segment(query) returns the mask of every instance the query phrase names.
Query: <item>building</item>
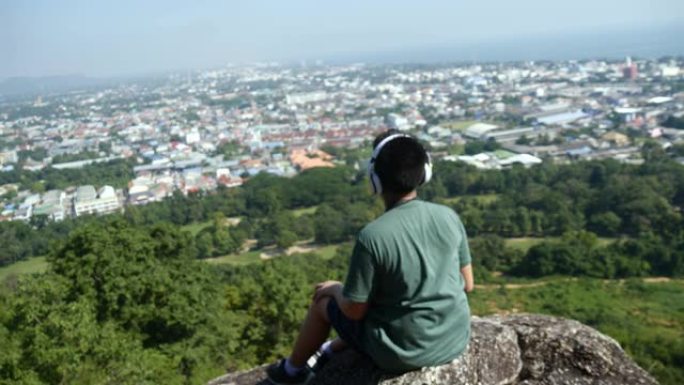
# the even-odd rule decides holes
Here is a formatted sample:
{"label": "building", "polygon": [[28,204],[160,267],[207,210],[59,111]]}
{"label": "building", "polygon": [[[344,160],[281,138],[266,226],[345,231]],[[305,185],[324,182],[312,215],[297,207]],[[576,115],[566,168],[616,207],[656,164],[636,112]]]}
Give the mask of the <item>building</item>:
{"label": "building", "polygon": [[679,67],[675,66],[662,66],[660,69],[660,75],[663,77],[675,77],[679,75],[681,71]]}
{"label": "building", "polygon": [[327,92],[323,91],[315,91],[313,92],[290,94],[286,95],[286,103],[291,105],[306,104],[318,102],[326,100],[328,96]]}
{"label": "building", "polygon": [[17,151],[3,151],[1,152],[0,153],[0,165],[2,165],[10,163],[17,163],[18,161]]}
{"label": "building", "polygon": [[485,140],[495,140],[500,143],[509,142],[514,142],[523,136],[531,139],[541,135],[541,133],[547,130],[538,130],[533,127],[523,127],[521,128],[517,128],[505,130],[501,130],[493,131],[486,133],[483,138]]}
{"label": "building", "polygon": [[89,214],[105,214],[120,211],[122,207],[114,188],[110,186],[103,186],[98,192],[92,185],[87,185],[85,186],[80,186],[76,191],[74,201],[74,215],[79,216]]}
{"label": "building", "polygon": [[43,195],[40,203],[35,205],[33,215],[45,215],[54,221],[62,221],[65,217],[65,210],[64,203],[67,195],[61,190],[50,190]]}
{"label": "building", "polygon": [[623,79],[624,78],[628,80],[636,80],[638,76],[638,71],[636,63],[632,62],[630,57],[627,57],[625,65],[622,70],[623,75]]}
{"label": "building", "polygon": [[391,113],[387,115],[387,124],[389,128],[400,130],[402,131],[409,130],[411,127],[407,118],[398,114]]}
{"label": "building", "polygon": [[590,116],[581,110],[577,109],[571,111],[549,115],[537,118],[537,122],[544,125],[561,125],[566,124],[582,119],[589,117]]}
{"label": "building", "polygon": [[150,189],[148,185],[144,184],[134,184],[131,186],[129,186],[128,193],[128,203],[135,205],[140,205],[145,204],[153,200],[154,196]]}
{"label": "building", "polygon": [[484,139],[485,135],[493,131],[498,130],[499,126],[491,124],[481,123],[475,123],[467,128],[464,132],[464,136],[475,139]]}
{"label": "building", "polygon": [[500,169],[511,168],[513,165],[518,164],[527,168],[542,163],[542,159],[529,154],[516,154],[506,151],[498,150],[494,152],[481,153],[474,155],[450,156],[444,158],[444,160],[451,161],[455,161],[457,160],[468,164],[480,169]]}
{"label": "building", "polygon": [[33,214],[33,206],[29,205],[21,205],[14,213],[14,220],[18,220],[26,222],[30,221],[31,218]]}
{"label": "building", "polygon": [[200,132],[196,131],[192,131],[188,133],[187,133],[185,138],[188,145],[200,142],[201,138]]}
{"label": "building", "polygon": [[613,109],[615,113],[620,116],[620,117],[624,122],[628,123],[633,121],[636,120],[638,114],[642,112],[640,108],[628,107],[617,107]]}
{"label": "building", "polygon": [[42,162],[36,161],[30,158],[25,161],[25,162],[23,166],[23,169],[29,171],[39,171],[45,168],[45,164]]}

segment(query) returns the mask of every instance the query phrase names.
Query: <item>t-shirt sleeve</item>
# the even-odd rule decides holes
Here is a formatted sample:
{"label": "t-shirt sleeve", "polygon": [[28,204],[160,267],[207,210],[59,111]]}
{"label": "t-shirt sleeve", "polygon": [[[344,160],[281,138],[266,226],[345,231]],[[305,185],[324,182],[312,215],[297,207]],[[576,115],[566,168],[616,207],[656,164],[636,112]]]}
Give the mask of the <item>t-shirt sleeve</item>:
{"label": "t-shirt sleeve", "polygon": [[352,253],[350,264],[343,290],[343,296],[348,299],[354,302],[364,303],[367,302],[372,291],[375,271],[373,257],[366,247],[358,240],[357,240]]}
{"label": "t-shirt sleeve", "polygon": [[468,243],[467,234],[464,226],[461,220],[457,217],[460,240],[459,251],[458,249],[459,255],[459,263],[461,267],[465,266],[471,263],[471,256],[469,247]]}

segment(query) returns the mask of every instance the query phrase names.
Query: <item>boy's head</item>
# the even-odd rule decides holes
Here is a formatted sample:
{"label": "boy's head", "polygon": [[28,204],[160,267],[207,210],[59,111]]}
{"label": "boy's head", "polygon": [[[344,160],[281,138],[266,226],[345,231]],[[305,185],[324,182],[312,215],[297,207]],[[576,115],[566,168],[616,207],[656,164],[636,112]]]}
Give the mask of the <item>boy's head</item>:
{"label": "boy's head", "polygon": [[[371,181],[375,192],[388,192],[400,194],[405,194],[414,190],[429,178],[429,157],[422,145],[414,138],[395,130],[390,130],[377,136],[373,143],[374,155],[369,166]],[[381,186],[376,186],[378,178]],[[394,137],[388,141],[384,140]]]}

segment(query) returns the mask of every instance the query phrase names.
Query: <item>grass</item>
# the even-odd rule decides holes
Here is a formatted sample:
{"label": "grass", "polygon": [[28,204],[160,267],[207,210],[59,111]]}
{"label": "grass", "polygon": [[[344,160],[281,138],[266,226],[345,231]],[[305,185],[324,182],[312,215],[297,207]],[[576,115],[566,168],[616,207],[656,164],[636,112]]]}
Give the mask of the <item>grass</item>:
{"label": "grass", "polygon": [[447,205],[454,204],[466,198],[473,199],[477,200],[480,204],[488,205],[494,202],[499,198],[499,194],[483,194],[479,195],[465,195],[443,198],[439,202]]}
{"label": "grass", "polygon": [[557,237],[544,237],[540,238],[524,237],[519,238],[509,238],[505,239],[506,245],[508,247],[526,252],[528,250],[532,247],[544,241],[550,241],[560,239]]}
{"label": "grass", "polygon": [[[552,241],[560,239],[559,237],[542,237],[538,238],[532,237],[522,237],[518,238],[505,238],[506,246],[526,252],[532,247],[542,242],[547,241]],[[599,237],[597,242],[599,247],[605,246],[615,241],[617,239],[613,238]]]}
{"label": "grass", "polygon": [[219,257],[206,259],[205,262],[212,264],[227,264],[242,265],[261,261],[261,250],[254,250],[238,254],[231,254]]}
{"label": "grass", "polygon": [[506,159],[516,155],[516,154],[510,151],[499,149],[497,150],[495,150],[494,153],[499,159]]}
{"label": "grass", "polygon": [[605,246],[606,246],[616,241],[618,239],[614,238],[602,237],[598,237],[598,245],[602,247]]}
{"label": "grass", "polygon": [[[47,269],[47,263],[44,257],[35,257],[0,268],[0,282],[4,281],[8,276],[42,272]],[[206,262],[212,264],[231,264],[242,265],[261,261],[261,256],[262,250],[252,250],[238,254],[232,254],[214,258],[206,259]],[[554,240],[558,237],[533,238],[529,237],[522,238],[506,238],[506,246],[526,252],[531,247],[544,241]],[[317,247],[310,252],[318,255],[324,259],[329,259],[333,257],[341,244],[334,244]],[[205,227],[210,225],[210,221],[183,226],[184,230],[191,232],[194,236]],[[599,238],[599,245],[603,246],[615,241],[612,238]],[[491,201],[496,200],[496,194],[490,196],[486,195],[476,196],[480,199]],[[316,207],[310,207],[302,210],[313,211]]]}
{"label": "grass", "polygon": [[211,226],[212,222],[213,221],[207,221],[203,222],[197,222],[191,223],[187,225],[181,226],[181,229],[190,232],[193,237],[195,236],[201,231],[205,228]]}
{"label": "grass", "polygon": [[317,206],[313,206],[309,207],[291,210],[294,217],[300,217],[303,215],[309,214],[313,214],[317,211]]}
{"label": "grass", "polygon": [[[246,252],[238,254],[232,254],[219,257],[206,259],[205,262],[212,264],[228,264],[241,265],[258,262],[262,261],[261,256],[263,250],[251,250]],[[315,254],[324,259],[330,259],[335,256],[337,249],[341,244],[331,244],[333,245],[328,245],[317,247],[310,251],[301,252]],[[275,255],[273,258],[288,257],[284,255]]]}
{"label": "grass", "polygon": [[449,155],[464,155],[465,153],[465,145],[463,144],[454,143],[446,147],[446,150]]}
{"label": "grass", "polygon": [[[18,262],[4,267],[0,267],[0,282],[4,281],[8,276],[44,272],[47,268],[47,262],[44,257],[36,257],[27,260]],[[251,250],[246,252],[238,254],[231,254],[214,258],[210,258],[205,260],[209,264],[226,264],[243,265],[261,261],[262,250]],[[339,244],[332,244],[318,247],[310,252],[318,255],[324,259],[330,259],[336,254]],[[185,230],[196,233],[211,223],[199,223],[186,226]]]}
{"label": "grass", "polygon": [[[181,229],[190,232],[194,237],[201,231],[205,228],[211,226],[212,222],[211,220],[208,221],[196,222],[181,226]],[[312,214],[316,212],[317,206],[312,206],[303,208],[291,210],[294,217],[299,217],[306,214]],[[240,218],[226,218],[227,222],[233,222],[232,225],[237,225],[236,220]]]}
{"label": "grass", "polygon": [[21,261],[0,268],[0,282],[4,281],[8,277],[14,275],[18,275],[34,273],[38,273],[46,271],[48,264],[44,257],[36,257]]}
{"label": "grass", "polygon": [[476,123],[478,123],[478,121],[474,120],[467,120],[463,121],[455,121],[440,123],[439,125],[442,127],[447,128],[453,130],[462,131],[469,127],[470,126]]}
{"label": "grass", "polygon": [[334,257],[337,251],[337,249],[339,245],[335,244],[333,245],[329,245],[321,247],[311,252],[314,254],[318,254],[321,258],[326,259],[330,259]]}

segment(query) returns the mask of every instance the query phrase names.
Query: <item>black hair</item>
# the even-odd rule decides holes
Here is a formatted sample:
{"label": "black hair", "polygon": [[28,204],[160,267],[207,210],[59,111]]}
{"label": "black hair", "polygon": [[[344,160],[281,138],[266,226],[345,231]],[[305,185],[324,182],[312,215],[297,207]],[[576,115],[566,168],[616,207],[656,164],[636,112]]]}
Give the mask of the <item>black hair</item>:
{"label": "black hair", "polygon": [[[408,136],[396,138],[385,144],[375,160],[374,169],[380,180],[384,191],[404,194],[415,190],[423,181],[425,177],[425,165],[428,161],[428,156],[426,151],[417,139]],[[376,137],[373,143],[374,150],[381,141],[389,136],[401,133],[397,130],[389,130]]]}

